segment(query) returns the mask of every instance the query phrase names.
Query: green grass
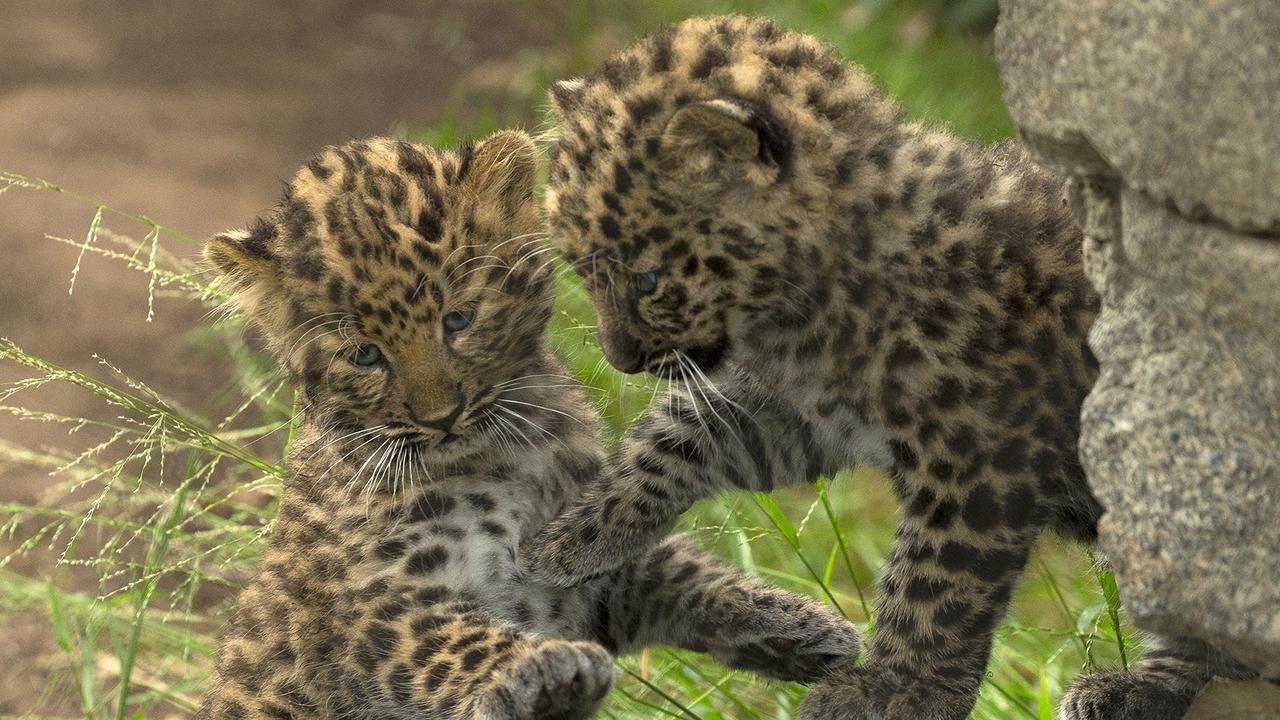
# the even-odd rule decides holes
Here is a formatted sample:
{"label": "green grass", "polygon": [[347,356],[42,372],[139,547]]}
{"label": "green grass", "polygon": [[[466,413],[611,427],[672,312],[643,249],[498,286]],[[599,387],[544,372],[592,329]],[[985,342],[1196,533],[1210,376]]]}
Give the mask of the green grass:
{"label": "green grass", "polygon": [[[43,468],[51,474],[50,503],[0,506],[0,616],[25,609],[42,609],[50,619],[49,634],[67,658],[44,694],[77,698],[83,717],[109,720],[194,710],[209,676],[220,626],[232,599],[258,559],[271,530],[293,415],[293,397],[270,363],[247,346],[239,319],[192,328],[188,340],[228,364],[234,380],[213,394],[205,407],[186,408],[104,360],[93,374],[65,368],[30,355],[10,341],[0,342],[0,361],[16,380],[0,385],[0,409],[72,436],[80,452],[21,447],[0,438],[0,463]],[[885,1],[863,3],[666,0],[643,3],[576,2],[570,15],[568,44],[561,55],[530,56],[523,91],[495,101],[459,86],[432,129],[401,126],[401,134],[446,145],[509,123],[540,121],[542,90],[554,76],[584,72],[605,53],[661,22],[712,12],[763,12],[796,29],[819,35],[876,74],[913,117],[948,126],[960,134],[991,140],[1012,135],[987,43],[941,20],[981,12],[990,2],[934,1],[928,14],[920,4]],[[749,573],[822,600],[869,629],[876,577],[892,543],[897,504],[883,478],[861,468],[818,483],[765,496],[728,495],[701,503],[685,517],[684,530]],[[1114,580],[1081,548],[1046,539],[1037,547],[997,643],[975,718],[1047,718],[1068,682],[1082,669],[1119,666],[1134,656],[1132,631],[1123,627]],[[700,655],[658,649],[620,662],[618,687],[603,716],[612,718],[791,719],[803,689],[731,673]],[[177,295],[215,308],[222,299],[216,283],[170,246],[193,249],[197,242],[144,216],[116,210],[44,181],[8,174],[0,176],[0,192],[58,192],[82,209],[88,229],[83,238],[51,238],[129,266],[148,288],[147,314],[158,300]],[[608,436],[614,438],[653,396],[652,384],[618,375],[604,362],[596,342],[589,303],[575,280],[562,274],[552,338],[598,401]],[[45,385],[69,386],[98,398],[104,410],[89,420],[42,411]],[[12,570],[23,559],[26,567],[55,568],[53,574]]]}

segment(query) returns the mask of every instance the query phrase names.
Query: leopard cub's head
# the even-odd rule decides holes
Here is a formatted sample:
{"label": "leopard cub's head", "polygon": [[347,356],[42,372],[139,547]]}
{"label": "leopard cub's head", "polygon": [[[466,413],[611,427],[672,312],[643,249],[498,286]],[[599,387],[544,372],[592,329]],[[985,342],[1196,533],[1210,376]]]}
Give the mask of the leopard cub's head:
{"label": "leopard cub's head", "polygon": [[206,244],[205,259],[223,274],[233,302],[263,328],[269,347],[301,392],[309,419],[371,453],[388,446],[411,448],[437,460],[476,451],[492,433],[492,405],[514,379],[532,371],[544,358],[543,335],[551,311],[550,274],[531,254],[539,247],[539,221],[533,195],[538,153],[525,134],[507,130],[457,154],[385,138],[327,148],[295,175],[276,208],[246,230],[218,234]]}
{"label": "leopard cub's head", "polygon": [[751,333],[792,322],[808,301],[803,283],[824,270],[815,249],[831,225],[831,188],[842,174],[841,158],[859,158],[897,118],[897,112],[868,77],[843,63],[833,50],[812,38],[784,31],[767,20],[739,17],[695,18],[661,29],[621,52],[584,78],[556,83],[550,93],[557,128],[546,200],[549,231],[561,252],[583,278],[596,308],[604,353],[621,371],[675,374],[712,369]]}

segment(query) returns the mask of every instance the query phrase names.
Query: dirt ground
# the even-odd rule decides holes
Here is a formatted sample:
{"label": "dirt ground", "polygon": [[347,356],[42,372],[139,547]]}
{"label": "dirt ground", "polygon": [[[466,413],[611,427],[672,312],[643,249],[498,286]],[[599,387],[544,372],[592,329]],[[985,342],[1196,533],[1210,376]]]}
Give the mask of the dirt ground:
{"label": "dirt ground", "polygon": [[[146,215],[196,238],[245,223],[274,201],[284,179],[322,145],[388,131],[399,122],[427,127],[437,120],[449,91],[477,73],[491,77],[533,51],[555,54],[564,43],[565,1],[509,3],[502,0],[399,2],[258,2],[178,3],[145,1],[7,3],[0,24],[0,169],[46,179],[115,207]],[[45,240],[44,234],[83,239],[94,209],[48,192],[14,189],[0,196],[0,335],[47,359],[77,368],[96,368],[95,352],[181,401],[194,406],[223,379],[215,362],[181,342],[182,333],[201,321],[202,309],[171,299],[158,300],[155,322],[147,322],[146,278],[115,265],[86,258],[71,296],[67,292],[76,249]],[[0,620],[0,714],[76,715],[79,703],[62,691],[42,692],[48,669],[59,663],[44,616],[12,613]],[[19,467],[0,467],[0,501],[31,501],[49,481],[43,474]],[[0,437],[28,445],[57,444],[48,427],[0,417]],[[67,391],[43,394],[42,406],[76,416],[100,411],[91,399]],[[14,379],[13,368],[0,368],[0,380]],[[143,233],[117,222],[117,230]]]}

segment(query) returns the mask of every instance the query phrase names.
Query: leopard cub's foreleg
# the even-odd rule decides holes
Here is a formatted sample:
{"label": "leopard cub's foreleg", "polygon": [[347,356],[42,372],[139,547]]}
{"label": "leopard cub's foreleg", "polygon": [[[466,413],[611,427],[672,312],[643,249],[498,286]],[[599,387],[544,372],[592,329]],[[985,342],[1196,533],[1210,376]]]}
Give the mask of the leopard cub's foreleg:
{"label": "leopard cub's foreleg", "polygon": [[652,644],[671,645],[708,653],[727,666],[777,679],[809,683],[822,679],[834,669],[855,661],[862,645],[857,627],[818,601],[773,587],[717,560],[675,537],[648,551],[641,561],[617,574],[605,589],[602,642],[623,651]]}

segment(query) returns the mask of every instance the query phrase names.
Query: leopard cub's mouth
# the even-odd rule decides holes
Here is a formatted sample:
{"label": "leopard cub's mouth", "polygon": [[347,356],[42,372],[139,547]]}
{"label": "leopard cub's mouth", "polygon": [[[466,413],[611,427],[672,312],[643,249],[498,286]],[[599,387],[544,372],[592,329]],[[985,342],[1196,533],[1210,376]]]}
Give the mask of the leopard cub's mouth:
{"label": "leopard cub's mouth", "polygon": [[723,339],[713,345],[685,350],[669,351],[648,360],[644,367],[645,371],[665,379],[684,378],[692,374],[708,374],[718,368],[727,353],[727,342]]}

